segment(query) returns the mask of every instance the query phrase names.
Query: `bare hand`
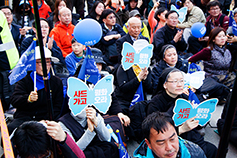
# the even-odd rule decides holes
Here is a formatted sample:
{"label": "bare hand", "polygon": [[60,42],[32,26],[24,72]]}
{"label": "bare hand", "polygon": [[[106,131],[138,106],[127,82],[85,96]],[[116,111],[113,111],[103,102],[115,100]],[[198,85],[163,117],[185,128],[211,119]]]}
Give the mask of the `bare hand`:
{"label": "bare hand", "polygon": [[29,99],[30,102],[33,102],[38,100],[37,87],[35,91],[31,91],[30,95],[28,96],[30,96]]}
{"label": "bare hand", "polygon": [[96,113],[95,109],[91,108],[93,107],[88,107],[86,110],[86,116],[89,120],[90,118],[90,120],[97,128],[98,123],[97,116],[96,118]]}
{"label": "bare hand", "polygon": [[153,10],[154,10],[159,6],[159,2],[155,2],[157,3],[154,3]]}
{"label": "bare hand", "polygon": [[59,123],[58,123],[54,121],[45,121],[45,122],[47,125],[47,131],[48,135],[52,137],[53,139],[57,141],[62,142],[66,139],[66,134],[63,130]]}
{"label": "bare hand", "polygon": [[25,36],[26,34],[26,29],[22,28],[19,28],[19,31],[22,36]]}
{"label": "bare hand", "polygon": [[182,39],[183,30],[178,30],[178,31],[173,39],[175,42],[176,43]]}
{"label": "bare hand", "polygon": [[204,36],[206,37],[198,38],[199,41],[208,41],[209,40],[209,36]]}
{"label": "bare hand", "polygon": [[51,38],[49,38],[48,43],[48,49],[50,49],[51,50],[53,46],[54,36],[53,34]]}
{"label": "bare hand", "polygon": [[195,120],[196,116],[194,117],[189,119],[182,124],[179,128],[179,135],[183,133],[187,132],[197,127],[199,123],[199,120]]}
{"label": "bare hand", "polygon": [[143,2],[142,0],[138,0],[138,2],[137,7],[140,8],[142,6]]}
{"label": "bare hand", "polygon": [[145,80],[146,79],[149,72],[148,71],[147,67],[144,68],[143,67],[140,73],[139,72],[138,78],[141,80]]}
{"label": "bare hand", "polygon": [[237,36],[231,36],[227,35],[228,39],[227,37],[227,42],[230,43],[232,43],[237,42]]}
{"label": "bare hand", "polygon": [[122,113],[118,113],[118,116],[121,122],[124,126],[129,126],[130,122],[130,118]]}
{"label": "bare hand", "polygon": [[95,131],[94,130],[94,126],[91,120],[88,118],[87,121],[88,130],[91,132]]}
{"label": "bare hand", "polygon": [[123,6],[124,6],[124,1],[122,0],[118,0],[120,1],[120,5]]}

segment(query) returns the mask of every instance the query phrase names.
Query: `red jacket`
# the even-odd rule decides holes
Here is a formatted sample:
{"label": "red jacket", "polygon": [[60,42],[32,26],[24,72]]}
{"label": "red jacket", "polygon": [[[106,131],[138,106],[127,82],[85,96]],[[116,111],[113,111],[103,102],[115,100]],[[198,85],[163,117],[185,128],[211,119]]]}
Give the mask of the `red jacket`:
{"label": "red jacket", "polygon": [[71,41],[73,37],[72,35],[75,27],[74,25],[70,23],[68,26],[65,25],[60,22],[58,25],[51,30],[49,37],[53,37],[51,36],[54,35],[54,39],[58,46],[61,50],[64,58],[69,54],[72,52],[71,43]]}
{"label": "red jacket", "polygon": [[[49,17],[49,13],[52,12],[50,8],[47,4],[44,3],[44,0],[41,0],[42,4],[40,8],[38,9],[40,18],[48,19],[47,18]],[[32,9],[31,10],[34,15],[33,4],[31,0],[29,0],[29,1],[29,2],[31,6]]]}

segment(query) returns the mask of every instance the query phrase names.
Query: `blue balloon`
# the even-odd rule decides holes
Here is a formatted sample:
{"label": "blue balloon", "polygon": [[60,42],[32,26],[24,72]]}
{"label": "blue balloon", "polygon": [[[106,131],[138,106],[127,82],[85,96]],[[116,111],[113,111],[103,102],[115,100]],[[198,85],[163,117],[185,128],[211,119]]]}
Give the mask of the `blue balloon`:
{"label": "blue balloon", "polygon": [[88,18],[81,21],[76,25],[74,29],[74,33],[73,33],[76,40],[80,43],[87,46],[89,45],[93,45],[99,42],[102,36],[102,30],[101,26],[96,20]]}
{"label": "blue balloon", "polygon": [[194,24],[193,25],[191,28],[191,32],[194,37],[199,38],[203,37],[204,36],[206,32],[206,28],[204,24],[199,22],[198,22]]}

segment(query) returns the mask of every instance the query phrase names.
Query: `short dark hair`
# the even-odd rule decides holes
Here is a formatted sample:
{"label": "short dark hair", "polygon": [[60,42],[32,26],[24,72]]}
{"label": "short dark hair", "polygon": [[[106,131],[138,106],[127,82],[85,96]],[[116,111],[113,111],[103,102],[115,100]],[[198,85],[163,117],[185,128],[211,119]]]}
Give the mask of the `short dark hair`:
{"label": "short dark hair", "polygon": [[101,16],[101,20],[106,19],[109,14],[113,13],[115,15],[114,11],[111,9],[106,9],[102,12]]}
{"label": "short dark hair", "polygon": [[[36,28],[35,25],[36,27],[36,22],[35,19],[32,23],[32,27]],[[48,23],[49,26],[48,20],[43,18],[40,18],[40,22],[42,20]]]}
{"label": "short dark hair", "polygon": [[78,41],[75,39],[75,37],[71,40],[71,44],[75,43],[76,42]]}
{"label": "short dark hair", "polygon": [[174,126],[174,122],[171,117],[168,113],[164,113],[162,112],[156,111],[146,117],[142,124],[143,137],[144,136],[149,142],[150,140],[150,132],[151,128],[155,129],[158,133],[159,134],[160,132],[163,133],[167,130],[168,130],[168,128],[167,126],[169,122],[172,126]]}
{"label": "short dark hair", "polygon": [[161,7],[155,12],[154,18],[159,22],[160,20],[158,17],[158,15],[162,15],[160,14],[167,10],[168,12],[167,8]]}
{"label": "short dark hair", "polygon": [[47,133],[46,129],[43,124],[39,123],[35,121],[27,121],[29,122],[25,122],[17,128],[12,139],[13,143],[16,147],[17,151],[18,151],[20,156],[24,158],[27,157],[33,157],[37,158],[40,156],[46,155],[50,148],[50,138],[48,134]]}
{"label": "short dark hair", "polygon": [[179,18],[179,13],[178,15],[177,11],[173,10],[171,10],[167,12],[165,16],[166,19],[168,19],[168,16],[173,13],[177,13],[177,14]]}
{"label": "short dark hair", "polygon": [[14,11],[8,6],[0,6],[0,10],[3,9],[10,9],[11,13]]}
{"label": "short dark hair", "polygon": [[219,6],[220,9],[221,7],[221,3],[219,1],[215,0],[213,1],[209,1],[207,4],[207,10],[210,11],[210,8],[215,6]]}

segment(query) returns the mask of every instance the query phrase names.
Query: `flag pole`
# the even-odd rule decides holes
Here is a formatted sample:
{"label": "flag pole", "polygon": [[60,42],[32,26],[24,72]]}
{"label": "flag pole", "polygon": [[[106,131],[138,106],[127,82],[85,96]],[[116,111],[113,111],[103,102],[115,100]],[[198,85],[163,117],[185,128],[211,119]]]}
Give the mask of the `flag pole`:
{"label": "flag pole", "polygon": [[[35,21],[38,40],[38,44],[40,48],[41,62],[43,73],[43,77],[45,90],[46,94],[47,104],[49,116],[49,120],[53,120],[54,116],[53,109],[52,97],[50,85],[48,76],[46,67],[46,63],[44,51],[43,46],[43,40],[42,35],[40,22],[38,8],[37,0],[32,0],[33,4],[34,15]],[[55,141],[53,139],[52,143],[54,155],[55,158],[57,158],[56,147]]]}

